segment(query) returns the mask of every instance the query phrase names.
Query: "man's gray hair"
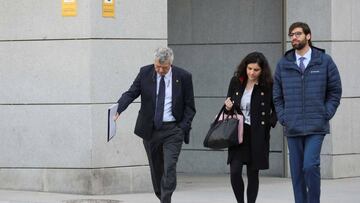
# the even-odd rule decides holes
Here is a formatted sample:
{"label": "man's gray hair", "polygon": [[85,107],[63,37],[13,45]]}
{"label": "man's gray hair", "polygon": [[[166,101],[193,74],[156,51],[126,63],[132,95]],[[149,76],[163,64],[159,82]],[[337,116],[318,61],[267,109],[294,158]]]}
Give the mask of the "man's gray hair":
{"label": "man's gray hair", "polygon": [[174,59],[174,55],[172,49],[171,49],[168,47],[160,47],[156,49],[154,54],[155,58],[155,60],[159,60],[159,63],[162,64],[163,64],[168,61],[169,61],[171,65]]}

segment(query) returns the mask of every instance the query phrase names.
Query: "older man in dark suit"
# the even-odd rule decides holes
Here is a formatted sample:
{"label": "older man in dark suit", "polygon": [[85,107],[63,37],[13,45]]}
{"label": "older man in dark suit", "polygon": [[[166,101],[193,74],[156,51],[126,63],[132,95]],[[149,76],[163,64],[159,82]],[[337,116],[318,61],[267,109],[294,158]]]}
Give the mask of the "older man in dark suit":
{"label": "older man in dark suit", "polygon": [[156,195],[161,201],[161,203],[170,203],[172,194],[176,187],[176,166],[181,149],[183,140],[187,145],[189,142],[189,132],[191,128],[191,123],[196,112],[195,107],[192,80],[192,75],[181,68],[172,65],[174,56],[172,50],[167,47],[160,47],[155,52],[155,57],[154,64],[148,65],[141,68],[139,73],[128,91],[124,92],[118,101],[119,106],[115,118],[115,121],[120,115],[137,97],[141,95],[141,106],[136,123],[135,130],[135,134],[143,138],[144,146],[148,157],[154,191]]}

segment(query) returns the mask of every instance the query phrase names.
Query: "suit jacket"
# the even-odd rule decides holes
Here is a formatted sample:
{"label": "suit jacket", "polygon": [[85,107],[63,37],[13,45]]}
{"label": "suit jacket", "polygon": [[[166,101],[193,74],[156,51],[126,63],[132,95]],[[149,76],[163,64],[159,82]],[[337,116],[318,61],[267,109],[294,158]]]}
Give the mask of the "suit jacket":
{"label": "suit jacket", "polygon": [[[156,72],[153,64],[141,68],[139,73],[128,91],[124,92],[118,101],[119,106],[117,112],[120,113],[124,111],[128,106],[131,103],[139,96],[141,96],[141,104],[136,123],[134,133],[145,140],[150,140],[154,127],[154,118],[156,103]],[[184,141],[187,145],[189,142],[189,132],[191,128],[191,123],[196,112],[195,108],[193,87],[192,80],[192,75],[188,72],[178,67],[172,65],[172,113],[176,120],[177,125],[182,129],[185,135],[184,137]]]}

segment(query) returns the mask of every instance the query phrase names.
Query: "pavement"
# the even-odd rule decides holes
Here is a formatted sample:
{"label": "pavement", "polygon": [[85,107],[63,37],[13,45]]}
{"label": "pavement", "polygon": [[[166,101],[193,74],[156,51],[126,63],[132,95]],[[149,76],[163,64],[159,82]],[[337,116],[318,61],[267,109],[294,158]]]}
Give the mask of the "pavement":
{"label": "pavement", "polygon": [[[236,201],[232,191],[228,175],[189,175],[179,174],[178,179],[178,186],[172,198],[172,203],[235,203]],[[160,203],[153,193],[138,193],[110,195],[80,195],[52,193],[24,191],[4,190],[0,190],[0,203]],[[335,179],[322,179],[321,203],[360,203],[360,177],[355,178]],[[290,203],[294,202],[293,198],[291,182],[290,178],[266,177],[260,177],[260,183],[257,203]]]}

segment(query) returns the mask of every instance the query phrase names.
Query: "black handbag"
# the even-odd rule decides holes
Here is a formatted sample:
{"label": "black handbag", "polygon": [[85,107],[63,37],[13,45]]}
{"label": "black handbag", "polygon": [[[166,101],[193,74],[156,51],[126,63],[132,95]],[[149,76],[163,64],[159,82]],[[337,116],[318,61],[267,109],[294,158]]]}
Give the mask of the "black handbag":
{"label": "black handbag", "polygon": [[[242,142],[242,137],[241,138],[240,143],[239,141],[240,134],[242,135],[242,120],[240,122],[237,116],[241,116],[243,119],[242,115],[236,114],[231,115],[227,115],[224,113],[225,109],[225,105],[224,105],[216,117],[215,122],[211,123],[209,131],[208,131],[203,143],[204,147],[215,149],[220,149],[227,148],[232,146],[237,145]],[[240,129],[241,129],[241,133],[239,133],[238,132],[239,129]],[[239,122],[240,124],[241,126],[239,127]]]}

